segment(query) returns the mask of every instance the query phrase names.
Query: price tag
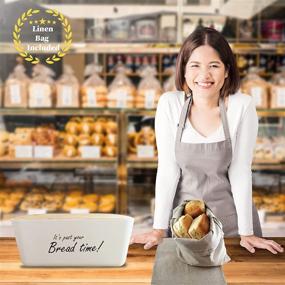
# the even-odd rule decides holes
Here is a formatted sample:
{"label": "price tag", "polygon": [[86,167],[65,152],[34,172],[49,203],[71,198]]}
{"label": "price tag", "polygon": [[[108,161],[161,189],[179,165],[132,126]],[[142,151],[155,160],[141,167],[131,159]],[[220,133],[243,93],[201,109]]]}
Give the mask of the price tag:
{"label": "price tag", "polygon": [[28,215],[41,214],[45,214],[47,213],[47,209],[43,208],[29,208],[28,211]]}
{"label": "price tag", "polygon": [[84,158],[100,158],[101,148],[100,146],[81,146],[80,149],[81,157]]}
{"label": "price tag", "polygon": [[127,94],[128,96],[127,92],[121,90],[116,92],[117,104],[117,108],[126,108],[127,106]]}
{"label": "price tag", "polygon": [[90,213],[89,209],[85,208],[72,208],[71,210],[70,208],[70,213],[73,214],[88,214]]}
{"label": "price tag", "polygon": [[34,149],[34,157],[37,158],[49,158],[47,159],[53,158],[53,146],[35,146]]}
{"label": "price tag", "polygon": [[254,99],[256,107],[258,107],[262,106],[262,88],[258,87],[252,87],[251,90],[251,94]]}
{"label": "price tag", "polygon": [[12,84],[14,85],[10,85],[10,92],[11,96],[10,98],[11,104],[21,104],[21,98],[20,89],[20,85],[18,84]]}
{"label": "price tag", "polygon": [[154,158],[155,154],[154,156],[154,146],[150,145],[138,145],[137,148],[137,156],[140,158]]}
{"label": "price tag", "polygon": [[87,88],[87,105],[90,107],[95,107],[97,106],[96,93],[96,89],[94,88],[89,88],[91,87]]}
{"label": "price tag", "polygon": [[285,88],[279,87],[278,89],[277,87],[277,92],[276,96],[277,94],[276,102],[277,106],[281,108],[285,107]]}
{"label": "price tag", "polygon": [[48,95],[50,91],[49,88],[50,88],[47,84],[37,83],[33,83],[30,87],[30,97],[29,101],[30,103],[30,107],[50,107],[51,105],[50,99]]}
{"label": "price tag", "polygon": [[29,145],[23,145],[25,146],[20,145],[16,145],[15,148],[15,157],[18,158],[32,158],[33,156],[33,146]]}
{"label": "price tag", "polygon": [[73,103],[72,97],[73,97],[72,87],[67,85],[63,85],[65,86],[62,86],[62,95],[61,93],[62,99],[62,105],[66,107],[69,107],[73,105],[72,103]]}
{"label": "price tag", "polygon": [[153,109],[154,107],[155,99],[155,95],[156,93],[154,89],[149,89],[145,91],[145,108],[148,109]]}

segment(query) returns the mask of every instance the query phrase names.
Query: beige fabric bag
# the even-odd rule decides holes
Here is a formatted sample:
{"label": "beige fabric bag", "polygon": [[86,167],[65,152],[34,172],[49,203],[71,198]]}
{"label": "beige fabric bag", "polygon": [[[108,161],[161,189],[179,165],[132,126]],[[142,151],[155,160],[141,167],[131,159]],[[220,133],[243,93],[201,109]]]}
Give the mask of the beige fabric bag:
{"label": "beige fabric bag", "polygon": [[173,238],[164,238],[163,241],[157,248],[151,283],[153,285],[225,285],[227,284],[224,276],[223,271],[221,266],[206,267],[192,266],[185,263],[180,260],[176,253],[177,244]]}
{"label": "beige fabric bag", "polygon": [[210,209],[206,205],[206,213],[210,220],[210,230],[208,234],[199,240],[192,239],[188,238],[179,238],[175,236],[173,229],[173,225],[179,217],[183,215],[184,208],[188,200],[183,202],[179,205],[173,210],[173,216],[170,223],[172,234],[177,246],[176,249],[178,258],[183,262],[190,265],[195,266],[209,267],[210,266],[219,266],[224,264],[230,261],[230,258],[227,254],[224,242],[224,235],[221,222],[219,221]]}

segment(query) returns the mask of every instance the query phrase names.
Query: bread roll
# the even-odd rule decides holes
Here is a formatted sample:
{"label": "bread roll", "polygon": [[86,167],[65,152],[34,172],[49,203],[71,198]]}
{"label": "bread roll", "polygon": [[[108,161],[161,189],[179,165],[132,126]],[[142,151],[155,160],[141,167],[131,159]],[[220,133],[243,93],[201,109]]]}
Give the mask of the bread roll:
{"label": "bread roll", "polygon": [[203,213],[205,213],[205,203],[203,201],[199,200],[190,200],[185,206],[184,210],[184,214],[188,214],[194,219]]}
{"label": "bread roll", "polygon": [[190,237],[188,233],[189,228],[193,221],[193,218],[189,215],[187,214],[182,216],[178,219],[179,220],[175,222],[173,226],[173,229],[176,235],[181,238],[188,238]]}
{"label": "bread roll", "polygon": [[188,231],[188,233],[191,238],[199,240],[203,238],[209,231],[210,225],[208,216],[204,213],[194,219]]}

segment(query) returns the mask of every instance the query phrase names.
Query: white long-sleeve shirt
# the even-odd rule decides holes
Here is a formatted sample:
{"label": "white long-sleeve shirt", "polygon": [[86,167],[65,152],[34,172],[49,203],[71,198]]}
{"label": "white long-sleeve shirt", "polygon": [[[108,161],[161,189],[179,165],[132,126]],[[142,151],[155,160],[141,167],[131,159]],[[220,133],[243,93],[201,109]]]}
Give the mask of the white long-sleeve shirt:
{"label": "white long-sleeve shirt", "polygon": [[[256,141],[258,128],[258,119],[254,102],[251,96],[239,93],[229,96],[227,111],[227,116],[232,146],[232,161],[228,172],[234,201],[236,208],[238,219],[238,231],[240,235],[249,235],[253,234],[252,210],[252,175],[251,168],[253,153]],[[158,153],[158,165],[155,190],[155,208],[153,229],[167,229],[170,215],[171,215],[173,202],[175,196],[177,183],[180,174],[180,170],[175,157],[175,140],[177,127],[184,102],[184,92],[176,91],[172,91],[163,94],[160,98],[157,108],[155,119],[155,130]],[[187,120],[183,132],[181,141],[187,143],[211,143],[225,140],[225,137],[222,125],[213,133],[207,137],[203,136],[193,128],[189,120]]]}

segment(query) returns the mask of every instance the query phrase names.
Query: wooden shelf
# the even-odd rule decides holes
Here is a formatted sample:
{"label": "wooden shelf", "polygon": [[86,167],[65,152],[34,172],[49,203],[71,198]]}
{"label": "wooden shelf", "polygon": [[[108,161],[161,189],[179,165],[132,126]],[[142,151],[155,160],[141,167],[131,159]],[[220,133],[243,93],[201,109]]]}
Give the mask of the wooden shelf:
{"label": "wooden shelf", "polygon": [[117,166],[117,158],[102,158],[94,159],[72,158],[63,158],[41,159],[15,159],[0,157],[0,169],[60,169],[91,168],[95,169],[98,167],[103,168],[101,167],[116,168]]}
{"label": "wooden shelf", "polygon": [[252,168],[252,170],[270,170],[285,171],[285,163],[253,163]]}
{"label": "wooden shelf", "polygon": [[263,117],[285,117],[285,109],[283,108],[279,108],[281,109],[257,109],[257,112],[258,116]]}
{"label": "wooden shelf", "polygon": [[157,157],[155,158],[138,158],[137,156],[133,155],[129,155],[127,159],[127,168],[131,168],[146,169],[156,169],[157,167],[157,161],[158,163]]}
{"label": "wooden shelf", "polygon": [[74,116],[81,115],[114,115],[120,111],[122,109],[116,108],[63,108],[65,109],[53,108],[50,109],[46,108],[32,108],[34,109],[28,108],[0,108],[0,115],[4,116],[9,115],[16,116],[14,115],[20,116],[24,115],[33,116],[61,116],[70,115]]}
{"label": "wooden shelf", "polygon": [[[81,115],[115,115],[121,112],[127,113],[129,115],[146,115],[155,116],[156,109],[132,108],[109,108],[94,108],[84,109],[80,108],[66,109],[53,109],[55,108],[49,109],[45,108],[45,109],[41,108],[37,109],[13,108],[0,108],[0,115],[5,116],[23,116],[61,116],[70,115],[74,116]],[[257,109],[258,116],[265,117],[285,117],[285,108],[278,109]]]}
{"label": "wooden shelf", "polygon": [[[116,54],[120,53],[131,54],[176,54],[179,52],[181,45],[179,44],[155,43],[98,43],[79,42],[74,42],[71,47],[70,54],[84,53],[89,54],[99,53],[110,54]],[[229,43],[234,53],[242,54],[245,53],[261,53],[272,52],[278,54],[284,54],[285,48],[285,43],[263,43],[243,42],[235,43]],[[18,54],[12,43],[7,42],[5,43],[0,43],[0,53],[5,54]],[[62,44],[60,43],[53,43],[56,44]]]}

